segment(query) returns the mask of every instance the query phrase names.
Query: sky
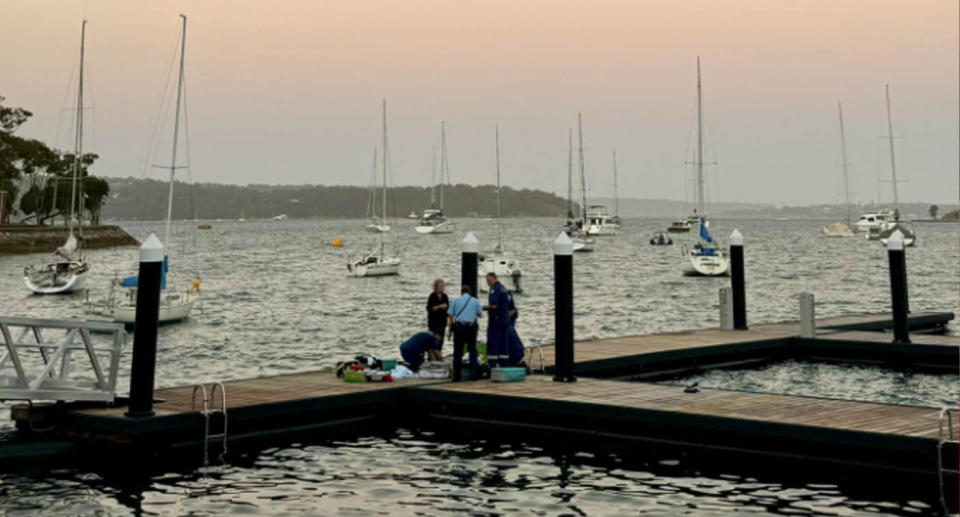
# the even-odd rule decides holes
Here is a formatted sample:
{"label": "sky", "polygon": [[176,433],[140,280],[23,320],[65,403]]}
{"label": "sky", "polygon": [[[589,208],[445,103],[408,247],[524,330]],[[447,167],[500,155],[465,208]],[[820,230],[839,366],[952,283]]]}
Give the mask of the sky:
{"label": "sky", "polygon": [[63,1],[3,0],[0,11],[0,97],[35,114],[20,133],[70,149],[81,19],[87,18],[86,148],[99,154],[95,175],[165,178],[152,164],[169,164],[173,90],[168,85],[182,12],[188,16],[186,63],[189,148],[189,178],[199,182],[366,185],[370,182],[372,154],[381,137],[381,99],[387,98],[391,184],[430,184],[432,150],[439,145],[440,121],[446,122],[451,181],[485,185],[495,182],[494,131],[500,125],[503,184],[566,193],[568,134],[582,112],[586,170],[590,196],[607,197],[613,194],[612,152],[616,148],[620,197],[684,199],[692,195],[689,164],[694,146],[697,55],[702,61],[706,159],[708,199],[796,205],[843,201],[837,101],[843,101],[852,200],[858,202],[891,200],[889,153],[883,85],[890,84],[898,171],[901,201],[955,203],[960,195],[960,119],[958,101],[958,3],[954,0],[823,0],[545,1],[499,0],[456,2],[438,0],[296,1]]}

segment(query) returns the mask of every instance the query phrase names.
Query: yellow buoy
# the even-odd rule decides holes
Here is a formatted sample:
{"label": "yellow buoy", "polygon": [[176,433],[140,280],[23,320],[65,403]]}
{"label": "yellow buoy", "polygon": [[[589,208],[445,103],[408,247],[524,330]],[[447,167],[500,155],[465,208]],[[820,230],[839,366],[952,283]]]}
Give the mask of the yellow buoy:
{"label": "yellow buoy", "polygon": [[340,238],[339,237],[335,237],[333,240],[332,245],[333,247],[337,247],[338,248],[342,247],[342,242]]}
{"label": "yellow buoy", "polygon": [[195,290],[199,290],[200,286],[200,281],[199,279],[195,279],[192,283],[192,289]]}

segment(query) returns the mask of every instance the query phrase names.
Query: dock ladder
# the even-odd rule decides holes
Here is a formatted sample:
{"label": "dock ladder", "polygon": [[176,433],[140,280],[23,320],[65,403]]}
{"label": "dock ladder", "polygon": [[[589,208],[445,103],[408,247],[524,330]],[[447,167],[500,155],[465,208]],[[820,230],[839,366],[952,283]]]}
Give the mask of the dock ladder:
{"label": "dock ladder", "polygon": [[[222,382],[210,383],[209,392],[205,385],[201,383],[194,386],[192,396],[192,410],[200,413],[204,419],[204,435],[203,439],[204,465],[209,465],[209,444],[211,440],[222,439],[222,449],[217,459],[222,460],[227,451],[227,442],[228,420],[225,391]],[[213,416],[218,414],[222,416],[222,432],[211,434],[211,420]],[[214,406],[217,392],[220,394],[219,407]],[[198,408],[198,392],[201,396],[200,404]]]}
{"label": "dock ladder", "polygon": [[[938,476],[940,501],[945,515],[950,515],[950,509],[946,501],[944,482],[943,449],[944,444],[950,442],[956,442],[954,435],[953,421],[954,409],[947,407],[943,407],[939,414],[939,435],[936,454],[937,454],[937,470]],[[944,425],[946,422],[947,432],[946,437],[944,434]]]}

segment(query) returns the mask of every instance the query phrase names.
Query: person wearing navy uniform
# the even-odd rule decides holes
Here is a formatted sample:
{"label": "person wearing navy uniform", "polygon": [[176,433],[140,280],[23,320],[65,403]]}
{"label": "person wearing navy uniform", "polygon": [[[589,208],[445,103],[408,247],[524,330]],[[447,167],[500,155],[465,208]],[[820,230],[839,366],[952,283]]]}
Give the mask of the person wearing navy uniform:
{"label": "person wearing navy uniform", "polygon": [[510,292],[509,297],[510,301],[508,314],[510,319],[510,325],[507,334],[507,348],[508,362],[509,366],[519,366],[523,360],[525,351],[523,344],[516,329],[516,322],[518,318],[518,312],[516,308],[513,295]]}
{"label": "person wearing navy uniform", "polygon": [[510,318],[511,294],[497,279],[496,274],[491,272],[486,275],[486,282],[489,288],[488,304],[483,308],[488,312],[487,349],[488,364],[491,368],[507,366],[509,361],[508,348],[508,335],[510,327]]}
{"label": "person wearing navy uniform", "polygon": [[442,360],[442,356],[440,352],[440,345],[438,336],[429,332],[420,332],[415,334],[400,345],[400,352],[403,359],[409,366],[412,371],[417,372],[424,361],[424,354],[426,354],[428,359],[435,361]]}
{"label": "person wearing navy uniform", "polygon": [[470,369],[475,375],[479,366],[476,344],[478,331],[478,318],[483,312],[478,301],[471,294],[469,286],[464,285],[461,289],[461,296],[452,302],[447,312],[450,331],[453,338],[453,381],[457,382],[461,380],[462,363],[464,348],[467,348]]}

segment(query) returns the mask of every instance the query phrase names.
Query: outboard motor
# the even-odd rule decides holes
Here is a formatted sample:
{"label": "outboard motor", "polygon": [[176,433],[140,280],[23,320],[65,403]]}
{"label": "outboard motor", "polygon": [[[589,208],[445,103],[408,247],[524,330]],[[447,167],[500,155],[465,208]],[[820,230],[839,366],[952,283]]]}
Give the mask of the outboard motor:
{"label": "outboard motor", "polygon": [[515,289],[514,291],[518,293],[522,293],[521,281],[522,275],[521,270],[515,270],[511,272],[511,276]]}

